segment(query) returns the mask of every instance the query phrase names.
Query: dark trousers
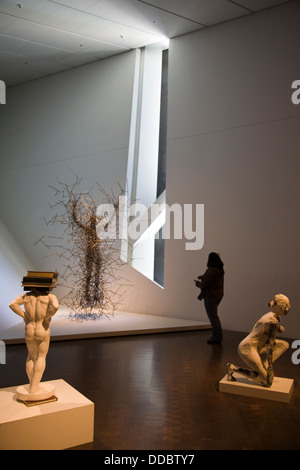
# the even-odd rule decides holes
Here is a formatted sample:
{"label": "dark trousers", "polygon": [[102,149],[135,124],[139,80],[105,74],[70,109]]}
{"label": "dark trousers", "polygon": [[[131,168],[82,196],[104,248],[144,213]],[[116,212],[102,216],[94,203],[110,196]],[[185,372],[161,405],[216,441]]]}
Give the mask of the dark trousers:
{"label": "dark trousers", "polygon": [[222,341],[223,336],[222,332],[222,328],[220,320],[218,316],[218,306],[220,302],[204,299],[204,304],[207,314],[208,317],[212,327],[212,339],[215,341]]}

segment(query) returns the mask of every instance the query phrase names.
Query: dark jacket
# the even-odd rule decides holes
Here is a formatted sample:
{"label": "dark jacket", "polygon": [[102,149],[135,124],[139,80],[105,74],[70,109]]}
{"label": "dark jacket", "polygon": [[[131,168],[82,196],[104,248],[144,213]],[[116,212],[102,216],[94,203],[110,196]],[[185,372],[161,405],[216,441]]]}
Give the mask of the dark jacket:
{"label": "dark jacket", "polygon": [[224,273],[223,269],[219,269],[214,267],[209,267],[201,278],[199,285],[201,289],[201,293],[199,297],[200,300],[204,299],[211,300],[215,301],[219,303],[222,299],[224,294]]}

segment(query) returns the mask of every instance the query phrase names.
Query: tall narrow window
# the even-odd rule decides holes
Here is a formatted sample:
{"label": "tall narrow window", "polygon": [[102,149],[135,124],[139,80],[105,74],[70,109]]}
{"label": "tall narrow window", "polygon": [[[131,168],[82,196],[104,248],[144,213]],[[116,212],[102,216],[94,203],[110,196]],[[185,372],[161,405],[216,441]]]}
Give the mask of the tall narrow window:
{"label": "tall narrow window", "polygon": [[[168,93],[168,48],[162,52],[161,93],[160,120],[159,139],[158,169],[157,188],[157,199],[166,189],[166,167],[167,145],[167,115]],[[163,226],[159,231],[155,238],[154,269],[154,281],[163,287],[164,283],[164,249],[165,245],[163,235]]]}
{"label": "tall narrow window", "polygon": [[129,147],[127,174],[127,186],[126,190],[131,211],[129,220],[136,220],[131,225],[131,232],[127,234],[129,243],[122,245],[121,257],[144,275],[162,287],[164,275],[164,241],[162,235],[162,228],[164,223],[163,210],[156,210],[163,207],[165,203],[166,181],[166,153],[168,69],[168,51],[165,45],[155,44],[136,51],[136,62]]}

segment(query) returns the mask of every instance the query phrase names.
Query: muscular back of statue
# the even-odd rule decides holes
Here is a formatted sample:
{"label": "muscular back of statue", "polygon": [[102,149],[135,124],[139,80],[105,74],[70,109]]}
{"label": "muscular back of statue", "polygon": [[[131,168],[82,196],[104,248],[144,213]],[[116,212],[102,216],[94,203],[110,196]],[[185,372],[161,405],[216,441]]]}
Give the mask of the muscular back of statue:
{"label": "muscular back of statue", "polygon": [[[45,276],[52,273],[40,273],[40,278],[32,276],[32,282],[30,276],[23,278],[23,285],[26,285],[26,290],[33,288],[29,292],[19,296],[10,304],[10,308],[18,315],[23,318],[25,325],[25,339],[28,352],[28,356],[26,362],[26,371],[29,381],[29,388],[30,396],[38,393],[40,389],[40,382],[45,369],[46,361],[46,356],[49,350],[50,338],[50,324],[52,316],[55,314],[59,307],[58,301],[55,295],[51,294],[50,291],[53,287],[52,282],[45,282]],[[53,272],[52,281],[57,278]],[[40,286],[35,285],[40,283]]]}

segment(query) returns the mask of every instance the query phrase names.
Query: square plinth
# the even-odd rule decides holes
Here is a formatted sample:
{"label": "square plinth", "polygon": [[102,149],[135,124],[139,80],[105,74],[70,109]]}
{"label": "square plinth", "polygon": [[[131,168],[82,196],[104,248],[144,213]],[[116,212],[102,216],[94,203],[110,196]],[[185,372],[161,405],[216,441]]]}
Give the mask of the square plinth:
{"label": "square plinth", "polygon": [[257,384],[249,380],[243,376],[237,373],[233,376],[238,380],[232,381],[227,380],[227,374],[219,383],[219,391],[224,392],[257,398],[267,399],[277,401],[285,402],[289,402],[290,398],[292,394],[294,384],[294,380],[285,378],[278,377],[274,377],[273,383],[271,387],[267,388]]}
{"label": "square plinth", "polygon": [[93,441],[94,431],[94,404],[75,389],[63,380],[60,379],[49,382],[55,386],[55,395],[58,399],[53,402],[28,407],[23,403],[16,400],[16,391],[17,387],[12,387],[0,389],[0,450],[59,450],[73,447]]}

